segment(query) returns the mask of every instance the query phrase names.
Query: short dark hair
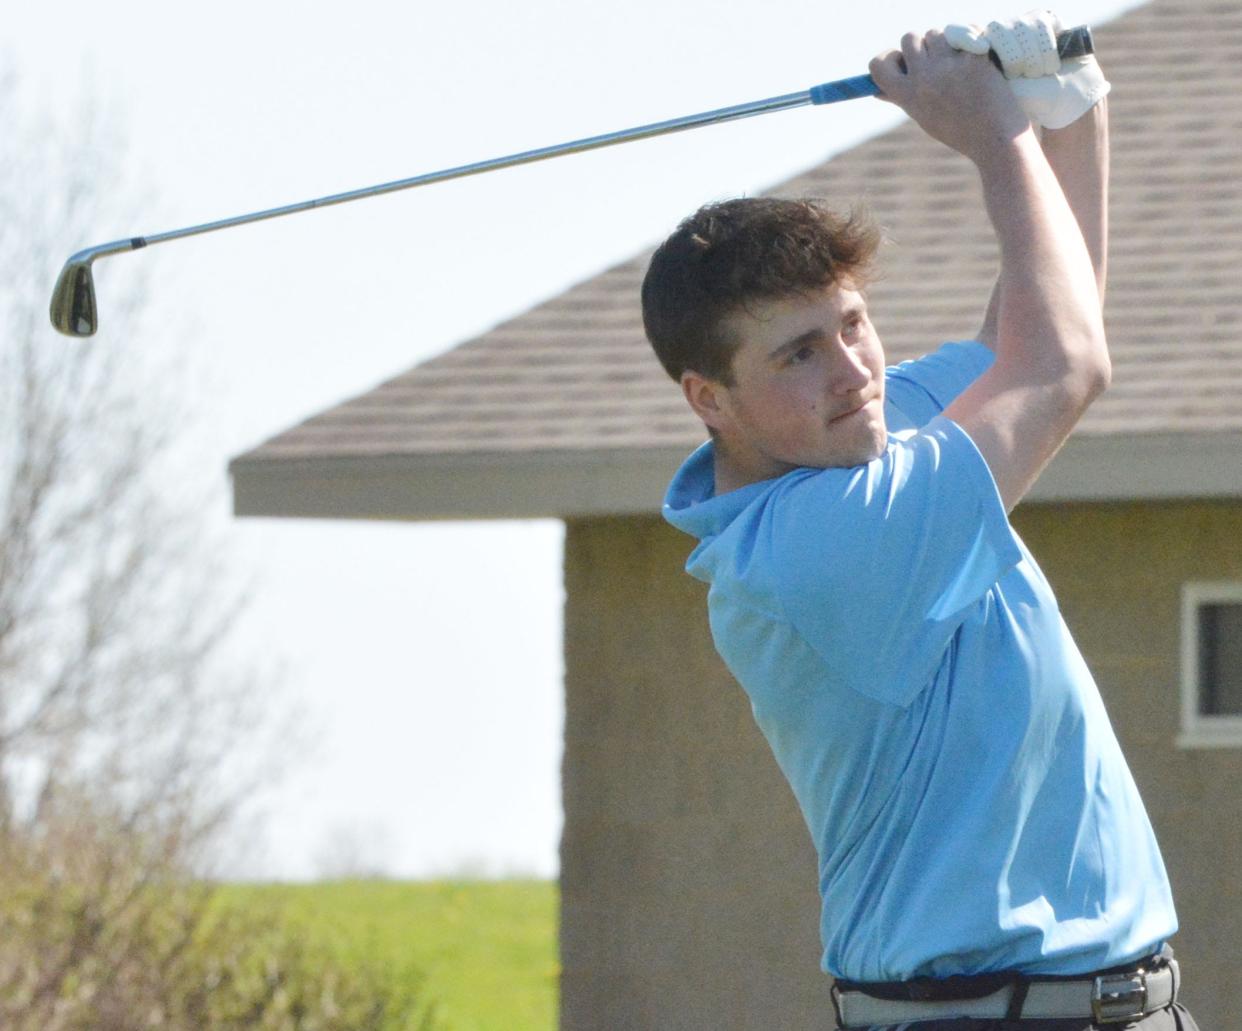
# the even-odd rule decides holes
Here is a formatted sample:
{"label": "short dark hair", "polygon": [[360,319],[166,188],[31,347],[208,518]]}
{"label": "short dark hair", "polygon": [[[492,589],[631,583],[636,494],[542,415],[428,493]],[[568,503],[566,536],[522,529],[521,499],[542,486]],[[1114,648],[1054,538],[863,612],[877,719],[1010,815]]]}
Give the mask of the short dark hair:
{"label": "short dark hair", "polygon": [[706,205],[684,220],[654,254],[643,282],[641,295],[645,331],[663,367],[676,382],[687,368],[726,385],[732,385],[732,359],[739,342],[726,338],[721,325],[723,318],[753,301],[776,299],[847,279],[858,288],[866,284],[880,240],[880,232],[865,214],[853,211],[842,217],[815,199],[740,198]]}

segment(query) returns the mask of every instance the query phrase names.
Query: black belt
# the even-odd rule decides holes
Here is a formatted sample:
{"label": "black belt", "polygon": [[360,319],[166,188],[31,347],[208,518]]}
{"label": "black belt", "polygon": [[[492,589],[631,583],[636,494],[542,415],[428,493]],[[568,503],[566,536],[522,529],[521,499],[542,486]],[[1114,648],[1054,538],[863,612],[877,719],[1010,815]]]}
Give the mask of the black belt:
{"label": "black belt", "polygon": [[1169,1006],[1176,1000],[1180,981],[1179,969],[1167,945],[1162,953],[1139,962],[1090,974],[1065,976],[1029,975],[1011,972],[940,979],[924,978],[892,983],[861,983],[839,980],[833,985],[832,996],[839,1027],[844,1029],[929,1020],[964,1018],[1007,1020],[1025,1019],[1092,1018],[1096,1024],[1122,1023],[1139,1019]]}

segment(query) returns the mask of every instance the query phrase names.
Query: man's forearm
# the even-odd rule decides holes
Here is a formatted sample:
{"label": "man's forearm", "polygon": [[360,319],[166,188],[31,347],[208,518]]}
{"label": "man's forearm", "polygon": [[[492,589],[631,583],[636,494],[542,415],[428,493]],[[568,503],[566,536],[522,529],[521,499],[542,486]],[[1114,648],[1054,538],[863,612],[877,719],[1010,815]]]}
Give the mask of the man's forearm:
{"label": "man's forearm", "polygon": [[[1041,141],[1043,150],[1078,224],[1090,257],[1102,307],[1107,276],[1108,227],[1109,137],[1107,98],[1103,98],[1087,113],[1069,126],[1058,130],[1045,130]],[[999,280],[993,289],[978,339],[995,349],[999,300]]]}
{"label": "man's forearm", "polygon": [[1099,325],[1100,311],[1091,258],[1074,212],[1050,163],[1029,134],[1013,146],[997,150],[995,160],[980,164],[985,203],[1000,245],[1002,265],[999,286],[997,351],[1010,351],[1010,360],[1034,364],[1086,358],[1098,349],[1103,338]]}
{"label": "man's forearm", "polygon": [[1110,155],[1107,98],[1104,98],[1074,123],[1060,130],[1045,130],[1042,141],[1043,149],[1078,223],[1092,261],[1102,305],[1107,274],[1108,224],[1108,186]]}

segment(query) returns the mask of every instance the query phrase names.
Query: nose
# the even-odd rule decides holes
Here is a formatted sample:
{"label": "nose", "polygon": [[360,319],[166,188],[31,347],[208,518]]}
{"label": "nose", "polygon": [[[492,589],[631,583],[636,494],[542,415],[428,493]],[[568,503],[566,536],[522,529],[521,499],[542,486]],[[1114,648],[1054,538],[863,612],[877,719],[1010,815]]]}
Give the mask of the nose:
{"label": "nose", "polygon": [[843,394],[858,392],[870,383],[872,376],[871,371],[860,352],[842,342],[838,342],[837,360],[834,364],[831,387],[834,393]]}

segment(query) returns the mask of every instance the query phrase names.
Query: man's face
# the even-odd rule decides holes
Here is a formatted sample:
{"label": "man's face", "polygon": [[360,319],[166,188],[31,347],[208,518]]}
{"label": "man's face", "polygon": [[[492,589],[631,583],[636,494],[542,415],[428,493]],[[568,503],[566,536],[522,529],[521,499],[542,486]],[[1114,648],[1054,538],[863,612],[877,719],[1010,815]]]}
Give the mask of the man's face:
{"label": "man's face", "polygon": [[833,284],[777,300],[754,303],[726,318],[724,328],[740,342],[732,364],[733,386],[705,381],[712,396],[706,415],[687,389],[692,405],[717,432],[722,453],[743,483],[772,477],[796,467],[848,467],[863,464],[882,454],[888,440],[884,416],[884,357],[882,345],[869,319],[863,296],[847,284]]}

